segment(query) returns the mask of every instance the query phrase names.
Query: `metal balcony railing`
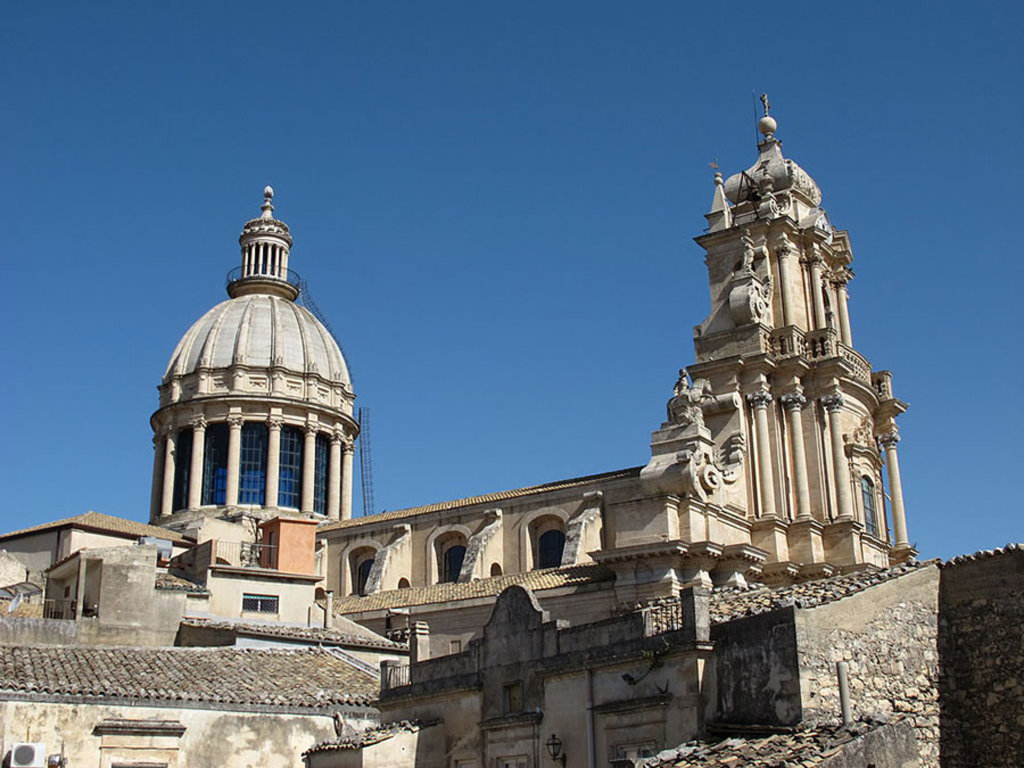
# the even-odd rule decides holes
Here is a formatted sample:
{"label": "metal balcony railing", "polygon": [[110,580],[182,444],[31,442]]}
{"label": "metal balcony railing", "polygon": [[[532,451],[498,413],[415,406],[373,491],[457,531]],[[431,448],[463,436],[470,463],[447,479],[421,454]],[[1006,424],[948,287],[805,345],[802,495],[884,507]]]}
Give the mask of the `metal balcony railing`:
{"label": "metal balcony railing", "polygon": [[677,631],[683,629],[685,625],[682,602],[678,600],[652,605],[641,609],[644,625],[644,636],[649,637],[672,631]]}
{"label": "metal balcony railing", "polygon": [[76,599],[72,598],[70,599],[47,599],[43,601],[43,618],[54,619],[72,620],[76,618]]}
{"label": "metal balcony railing", "polygon": [[224,565],[241,568],[267,569],[276,570],[278,561],[278,547],[274,545],[246,542],[230,542],[216,541],[214,552],[214,565]]}
{"label": "metal balcony railing", "polygon": [[410,665],[395,661],[384,661],[381,666],[381,690],[383,691],[399,687],[405,686],[410,684]]}

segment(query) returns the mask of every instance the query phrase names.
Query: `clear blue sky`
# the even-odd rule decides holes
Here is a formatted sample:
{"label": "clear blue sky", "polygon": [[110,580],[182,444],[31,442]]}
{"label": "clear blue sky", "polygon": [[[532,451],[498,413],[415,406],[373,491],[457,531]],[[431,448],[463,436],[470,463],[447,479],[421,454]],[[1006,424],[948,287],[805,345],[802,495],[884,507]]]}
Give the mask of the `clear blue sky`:
{"label": "clear blue sky", "polygon": [[728,4],[665,2],[379,2],[316,3],[22,3],[6,7],[0,30],[4,117],[0,124],[6,294],[2,303],[2,530],[92,510],[141,519],[147,517],[152,453],[148,421],[164,366],[178,338],[202,312],[223,298],[223,275],[238,262],[237,235],[271,182],[278,211],[296,236],[292,265],[307,278],[351,362],[359,404],[372,409],[377,506],[391,509],[645,463],[677,369],[692,360],[692,329],[709,309],[702,252],[690,239],[701,232],[712,189],[709,161],[717,158],[726,174],[748,167],[756,154],[751,94],[769,91],[785,152],[815,176],[834,224],[851,232],[857,276],[851,286],[855,344],[879,368],[893,369],[898,395],[910,403],[900,446],[911,537],[926,557],[947,556],[1023,539],[1021,334],[1022,72],[1020,4]]}

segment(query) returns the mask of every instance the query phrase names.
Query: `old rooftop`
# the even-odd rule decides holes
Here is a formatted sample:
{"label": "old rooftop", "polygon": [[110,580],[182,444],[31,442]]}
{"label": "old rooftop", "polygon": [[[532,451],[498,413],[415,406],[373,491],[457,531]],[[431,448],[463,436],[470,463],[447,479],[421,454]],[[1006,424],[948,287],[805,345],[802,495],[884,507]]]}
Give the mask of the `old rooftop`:
{"label": "old rooftop", "polygon": [[127,699],[136,702],[168,702],[298,709],[331,709],[341,705],[369,705],[377,698],[378,680],[327,649],[162,648],[31,646],[0,646],[0,698],[63,700]]}
{"label": "old rooftop", "polygon": [[413,733],[436,724],[440,721],[402,720],[394,722],[385,723],[358,732],[348,736],[322,741],[303,753],[303,757],[314,753],[341,750],[356,750],[385,741],[401,733]]}
{"label": "old rooftop", "polygon": [[232,621],[220,619],[186,618],[181,621],[181,626],[204,630],[233,633],[238,636],[273,639],[340,646],[353,646],[406,652],[407,645],[389,640],[343,617],[335,617],[335,627],[330,629],[319,627],[297,626],[278,623],[261,623]]}
{"label": "old rooftop", "polygon": [[154,526],[123,518],[108,515],[92,511],[0,535],[0,541],[4,541],[17,537],[69,528],[92,531],[129,538],[150,537],[168,540],[180,544],[191,544],[192,542],[165,528]]}

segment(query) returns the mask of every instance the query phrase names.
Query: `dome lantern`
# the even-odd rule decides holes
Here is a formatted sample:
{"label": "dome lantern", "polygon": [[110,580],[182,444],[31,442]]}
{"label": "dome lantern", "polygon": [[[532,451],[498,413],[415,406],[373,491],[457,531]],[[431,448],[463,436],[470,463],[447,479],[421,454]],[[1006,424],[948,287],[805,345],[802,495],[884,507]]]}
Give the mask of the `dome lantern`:
{"label": "dome lantern", "polygon": [[294,301],[300,292],[298,275],[289,271],[288,262],[293,241],[287,224],[273,216],[273,188],[269,185],[264,188],[264,198],[260,216],[245,223],[239,239],[242,261],[241,266],[231,271],[228,276],[227,292],[232,298],[255,293],[275,295]]}

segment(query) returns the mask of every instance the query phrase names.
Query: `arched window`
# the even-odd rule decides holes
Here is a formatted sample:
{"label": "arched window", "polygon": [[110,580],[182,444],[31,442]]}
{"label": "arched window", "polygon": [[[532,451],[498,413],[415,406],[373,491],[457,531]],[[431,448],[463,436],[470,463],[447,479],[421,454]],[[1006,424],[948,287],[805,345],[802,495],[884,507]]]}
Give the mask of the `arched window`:
{"label": "arched window", "polygon": [[466,547],[459,544],[455,544],[444,550],[442,558],[442,582],[456,582],[462,569],[463,562],[465,557]]}
{"label": "arched window", "polygon": [[326,514],[330,442],[330,438],[323,434],[317,434],[315,442],[314,512],[321,515]]}
{"label": "arched window", "polygon": [[173,510],[179,510],[187,507],[189,490],[191,458],[192,452],[192,429],[187,429],[177,432],[175,448],[175,465],[173,503]]}
{"label": "arched window", "polygon": [[363,560],[357,567],[356,580],[356,593],[360,595],[365,595],[367,583],[374,563],[374,559]]}
{"label": "arched window", "polygon": [[300,503],[302,476],[302,465],[303,433],[299,428],[292,426],[285,426],[281,428],[280,449],[279,494],[278,503],[280,507],[287,507],[298,508]]}
{"label": "arched window", "polygon": [[558,567],[561,563],[565,540],[565,535],[561,530],[553,529],[545,532],[539,537],[537,550],[538,554],[536,567],[540,569]]}
{"label": "arched window", "polygon": [[875,506],[875,493],[874,484],[870,478],[862,475],[861,482],[862,499],[863,505],[865,533],[876,538],[878,533]]}
{"label": "arched window", "polygon": [[502,576],[502,566],[496,562],[492,564],[490,570],[490,576],[493,577]]}
{"label": "arched window", "polygon": [[409,580],[404,577],[399,579],[397,587],[399,589],[405,589],[410,588],[410,584]]}
{"label": "arched window", "polygon": [[228,425],[224,423],[217,423],[208,426],[205,437],[202,505],[221,505],[226,504],[228,448]]}
{"label": "arched window", "polygon": [[257,422],[247,422],[243,425],[241,433],[240,456],[239,493],[238,499],[240,504],[264,505],[265,501],[267,445],[267,427],[265,423]]}

